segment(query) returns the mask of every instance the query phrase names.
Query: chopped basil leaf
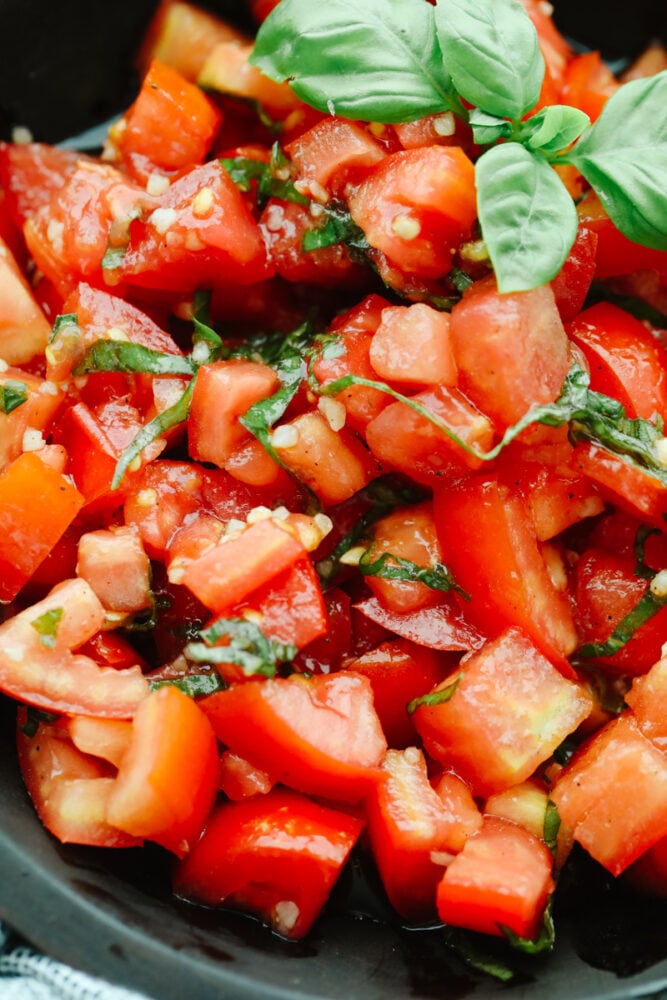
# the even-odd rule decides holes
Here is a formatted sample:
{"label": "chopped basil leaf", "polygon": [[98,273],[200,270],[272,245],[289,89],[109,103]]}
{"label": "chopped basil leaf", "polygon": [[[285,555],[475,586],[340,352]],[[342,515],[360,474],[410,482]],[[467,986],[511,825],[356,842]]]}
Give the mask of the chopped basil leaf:
{"label": "chopped basil leaf", "polygon": [[270,163],[244,158],[220,159],[221,164],[228,172],[232,180],[241,191],[247,192],[251,190],[253,181],[257,183],[257,203],[261,208],[270,198],[274,198],[306,206],[310,205],[310,199],[297,190],[291,177],[292,169],[290,162],[283,154],[278,143],[274,143]]}
{"label": "chopped basil leaf", "polygon": [[480,936],[458,927],[444,926],[443,931],[444,944],[449,948],[468,966],[476,971],[486,974],[501,982],[509,982],[515,978],[516,972],[500,957],[491,953],[495,943],[488,938],[483,943]]}
{"label": "chopped basil leaf", "polygon": [[349,212],[340,205],[333,204],[325,207],[325,222],[318,227],[306,230],[303,235],[301,249],[304,253],[342,243],[351,250],[357,252],[355,259],[359,259],[371,248],[364,232],[353,220]]}
{"label": "chopped basil leaf", "polygon": [[211,349],[211,360],[217,359],[223,346],[223,342],[214,329],[210,326],[209,317],[210,292],[201,290],[196,292],[194,297],[192,318],[194,329],[193,341],[195,346],[203,342]]}
{"label": "chopped basil leaf", "polygon": [[[247,676],[259,675],[269,677],[275,677],[279,664],[291,662],[298,653],[296,646],[279,642],[266,636],[258,625],[242,618],[221,618],[200,633],[203,643],[189,643],[185,648],[184,653],[187,658],[196,662],[215,664],[233,663],[239,665]],[[215,644],[220,640],[228,637],[229,642],[221,647]]]}
{"label": "chopped basil leaf", "polygon": [[228,686],[222,678],[216,673],[210,673],[192,674],[179,677],[149,680],[149,690],[154,691],[166,686],[175,687],[191,698],[204,697],[226,689]]}
{"label": "chopped basil leaf", "polygon": [[554,856],[555,855],[557,844],[557,838],[561,823],[561,821],[557,806],[550,798],[546,805],[543,827],[543,832],[542,837],[546,845]]}
{"label": "chopped basil leaf", "polygon": [[0,384],[0,410],[6,414],[9,414],[28,400],[27,384],[21,381],[10,379],[3,384]]}
{"label": "chopped basil leaf", "polygon": [[575,656],[585,658],[595,658],[612,656],[621,650],[632,638],[636,631],[657,614],[667,603],[667,595],[656,597],[649,588],[637,604],[624,617],[616,626],[607,640],[599,643],[586,643],[577,649]]}
{"label": "chopped basil leaf", "polygon": [[144,426],[131,443],[122,453],[116,465],[111,485],[111,489],[117,489],[121,482],[128,468],[147,446],[169,430],[185,422],[188,416],[196,379],[196,374],[190,381],[185,391],[177,402],[157,416]]}
{"label": "chopped basil leaf", "polygon": [[102,270],[113,270],[119,268],[122,264],[127,248],[126,246],[116,247],[109,246],[105,252],[101,262],[101,266]]}
{"label": "chopped basil leaf", "polygon": [[284,414],[306,375],[306,365],[304,360],[296,354],[282,361],[275,370],[283,386],[274,395],[251,406],[239,420],[241,424],[255,436],[275,461],[282,464],[270,440],[270,432],[272,427]]}
{"label": "chopped basil leaf", "polygon": [[188,357],[155,351],[140,344],[129,341],[98,340],[89,348],[84,357],[73,370],[73,376],[80,376],[92,372],[134,372],[161,375],[192,375],[195,370],[192,360]]}
{"label": "chopped basil leaf", "polygon": [[45,612],[30,623],[40,636],[40,644],[49,649],[55,649],[58,631],[58,627],[64,613],[64,608],[60,607]]}
{"label": "chopped basil leaf", "polygon": [[563,766],[565,766],[570,760],[574,754],[579,744],[571,737],[566,737],[564,741],[555,749],[552,756],[555,762]]}
{"label": "chopped basil leaf", "polygon": [[467,290],[473,283],[473,279],[468,274],[458,267],[453,267],[448,276],[448,279],[455,289],[461,294]]}
{"label": "chopped basil leaf", "polygon": [[543,923],[539,933],[535,939],[526,939],[521,937],[509,928],[501,925],[502,930],[512,947],[516,950],[532,956],[545,954],[552,951],[555,943],[555,929],[553,920],[551,899],[544,912]]}
{"label": "chopped basil leaf", "polygon": [[62,333],[63,329],[70,326],[77,327],[78,325],[78,316],[74,313],[70,313],[66,314],[59,314],[56,318],[49,339],[49,343],[53,343],[58,336]]}
{"label": "chopped basil leaf", "polygon": [[435,706],[443,704],[449,701],[453,696],[464,677],[464,673],[460,673],[453,681],[443,688],[439,688],[427,694],[411,700],[407,705],[407,711],[411,716],[420,706]]}
{"label": "chopped basil leaf", "polygon": [[33,738],[37,733],[41,722],[50,723],[55,722],[59,717],[58,715],[41,710],[31,706],[26,706],[26,721],[19,729],[29,738]]}
{"label": "chopped basil leaf", "polygon": [[372,547],[361,558],[358,566],[363,576],[374,576],[379,578],[421,583],[432,589],[445,592],[454,590],[466,599],[470,601],[470,596],[457,585],[446,566],[441,562],[429,567],[422,567],[409,560],[385,551],[376,559],[371,561]]}

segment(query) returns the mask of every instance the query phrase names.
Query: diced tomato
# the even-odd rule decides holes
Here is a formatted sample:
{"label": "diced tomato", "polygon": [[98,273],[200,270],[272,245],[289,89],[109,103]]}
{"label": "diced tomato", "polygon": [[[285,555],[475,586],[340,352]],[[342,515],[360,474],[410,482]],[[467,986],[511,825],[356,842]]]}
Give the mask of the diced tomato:
{"label": "diced tomato", "polygon": [[412,719],[407,710],[407,706],[410,701],[427,693],[444,677],[452,665],[447,658],[438,655],[433,651],[406,640],[387,641],[357,658],[345,661],[345,669],[369,678],[373,691],[374,705],[389,745],[393,748],[403,748],[415,742],[416,732]]}
{"label": "diced tomato", "polygon": [[445,651],[475,649],[483,643],[484,637],[464,616],[455,601],[446,594],[437,604],[407,613],[389,611],[374,597],[367,598],[354,605],[353,610],[358,612],[370,621],[404,638],[430,649]]}
{"label": "diced tomato", "polygon": [[45,599],[25,609],[0,625],[0,689],[15,699],[51,711],[119,718],[130,718],[147,693],[148,685],[138,667],[121,671],[101,667],[87,656],[73,652],[99,631],[104,621],[104,609],[87,583],[80,579],[66,580],[56,586]]}
{"label": "diced tomato", "polygon": [[560,98],[562,103],[576,107],[585,112],[593,122],[597,120],[610,96],[614,94],[620,85],[597,51],[576,54],[568,63],[565,70]]}
{"label": "diced tomato", "polygon": [[343,659],[350,651],[352,636],[350,597],[344,590],[338,587],[331,587],[322,594],[325,610],[327,629],[324,635],[311,641],[300,652],[295,661],[297,669],[313,673],[328,673],[339,668]]}
{"label": "diced tomato", "polygon": [[407,921],[423,922],[434,917],[436,886],[442,875],[442,867],[432,860],[432,854],[440,849],[447,833],[447,818],[440,798],[429,783],[424,757],[420,750],[413,746],[403,750],[389,750],[382,764],[386,777],[373,791],[366,801],[366,811],[371,848],[385,889],[394,909]]}
{"label": "diced tomato", "polygon": [[481,828],[483,820],[482,815],[467,784],[453,772],[446,771],[439,778],[434,786],[443,806],[443,811],[446,818],[446,834],[440,847],[445,850],[457,853],[463,848],[468,837]]}
{"label": "diced tomato", "polygon": [[75,716],[66,721],[67,731],[75,747],[83,753],[108,762],[118,768],[131,742],[132,734],[132,722],[125,720],[79,716]]}
{"label": "diced tomato", "polygon": [[521,827],[506,820],[490,816],[485,818],[483,827],[468,839],[463,849],[448,866],[438,887],[437,900],[439,917],[446,923],[501,937],[505,926],[520,937],[530,939],[537,935],[548,899],[554,887],[551,871],[553,858],[544,843]]}
{"label": "diced tomato", "polygon": [[345,285],[359,285],[364,277],[363,267],[353,264],[345,245],[339,243],[306,252],[301,249],[305,233],[316,228],[315,221],[304,205],[271,198],[263,210],[260,220],[260,226],[271,264],[278,275],[290,282],[301,282],[325,287]]}
{"label": "diced tomato", "polygon": [[268,794],[240,802],[223,804],[214,811],[200,840],[176,870],[173,889],[178,896],[211,906],[223,904],[252,911],[283,937],[298,939],[309,931],[327,899],[359,835],[362,824],[356,817],[315,803],[291,790],[276,789]]}
{"label": "diced tomato", "polygon": [[[585,551],[577,562],[575,587],[576,621],[581,643],[604,643],[611,635],[620,621],[634,609],[648,589],[648,581],[635,575],[633,562],[630,558],[592,548]],[[645,673],[660,659],[662,645],[667,639],[667,607],[638,628],[627,643],[614,655],[598,658],[595,662],[605,669],[612,668],[622,673],[635,675]]]}
{"label": "diced tomato", "polygon": [[596,278],[604,278],[621,275],[629,275],[635,271],[656,268],[663,274],[667,269],[667,251],[657,250],[634,243],[616,228],[595,193],[590,190],[577,206],[581,226],[597,234],[596,266],[595,273]]}
{"label": "diced tomato", "polygon": [[577,444],[574,451],[573,460],[574,465],[593,482],[604,498],[616,504],[624,511],[660,527],[664,527],[664,514],[667,510],[667,492],[664,482],[648,470],[608,451],[596,443],[583,441]]}
{"label": "diced tomato", "polygon": [[558,809],[563,824],[570,828],[574,837],[594,858],[614,875],[618,875],[643,853],[667,834],[667,764],[664,753],[644,736],[631,714],[626,713],[599,730],[575,756],[559,777],[551,795]]}
{"label": "diced tomato", "polygon": [[278,426],[273,435],[272,445],[283,464],[301,481],[311,488],[325,505],[342,503],[369,484],[379,473],[381,468],[378,462],[357,437],[344,426],[336,431],[320,411],[310,411]]}
{"label": "diced tomato", "polygon": [[210,719],[219,739],[232,750],[292,788],[327,798],[358,802],[382,776],[378,768],[387,746],[373,703],[372,691],[368,678],[343,672],[332,675],[317,675],[310,678],[294,675],[287,679],[253,680],[206,698],[200,704]]}
{"label": "diced tomato", "polygon": [[450,330],[462,388],[474,403],[502,429],[516,422],[532,406],[552,402],[558,397],[570,366],[568,344],[551,287],[546,285],[528,292],[505,294],[498,293],[494,277],[474,283],[464,294],[462,300],[452,309]]}
{"label": "diced tomato", "polygon": [[187,81],[177,70],[154,58],[149,67],[135,102],[125,115],[121,127],[115,126],[116,144],[123,157],[138,154],[146,157],[160,169],[177,170],[203,161],[211,145],[220,122],[220,112],[200,89]]}
{"label": "diced tomato", "polygon": [[464,604],[465,614],[487,634],[494,637],[506,627],[519,626],[547,656],[559,665],[566,675],[574,675],[564,659],[572,653],[578,642],[566,596],[557,591],[546,569],[524,500],[494,477],[478,476],[450,490],[439,492],[435,498],[435,518],[445,562],[457,583],[472,598]]}
{"label": "diced tomato", "polygon": [[643,677],[634,680],[625,700],[631,708],[641,731],[656,747],[663,751],[667,748],[667,660],[660,658]]}
{"label": "diced tomato", "polygon": [[8,364],[21,364],[29,361],[36,355],[44,350],[50,333],[50,326],[45,316],[35,301],[30,289],[6,243],[0,238],[0,358]]}
{"label": "diced tomato", "polygon": [[250,437],[250,433],[237,420],[254,404],[272,395],[280,385],[274,370],[267,365],[245,360],[230,360],[202,366],[199,370],[193,394],[188,425],[189,450],[192,457],[203,462],[209,462],[223,467],[236,448]]}
{"label": "diced tomato", "polygon": [[172,686],[165,686],[145,698],[134,717],[132,738],[120,764],[117,778],[108,802],[108,817],[113,824],[132,835],[153,840],[182,857],[198,839],[213,803],[217,788],[219,764],[215,736],[207,719],[194,701]]}
{"label": "diced tomato", "polygon": [[8,208],[15,223],[21,230],[27,220],[40,208],[49,204],[52,194],[63,186],[67,178],[74,173],[80,160],[89,160],[80,153],[40,143],[12,144],[2,142],[0,146],[0,183],[6,195]]}
{"label": "diced tomato", "polygon": [[123,670],[136,665],[140,666],[143,671],[147,672],[149,668],[147,663],[123,634],[117,631],[104,630],[99,632],[81,646],[78,651],[94,660],[102,666],[110,666],[117,670]]}
{"label": "diced tomato", "polygon": [[590,386],[594,390],[610,396],[622,403],[628,416],[650,419],[667,414],[667,352],[639,320],[618,307],[608,303],[599,303],[580,314],[569,329],[569,335],[584,353],[590,368]]}
{"label": "diced tomato", "polygon": [[371,341],[369,357],[375,372],[384,379],[415,389],[436,384],[454,386],[457,381],[457,373],[450,333],[450,323],[448,314],[421,303],[406,307],[391,307],[383,310],[380,324]]}
{"label": "diced tomato", "polygon": [[191,81],[195,80],[210,52],[219,41],[246,41],[245,37],[235,28],[209,13],[182,0],[162,0],[145,34],[138,60],[140,67],[144,73],[154,58],[168,65]]}
{"label": "diced tomato", "polygon": [[349,206],[353,219],[363,230],[371,246],[383,253],[393,265],[408,273],[417,273],[424,278],[440,278],[451,270],[453,251],[469,231],[476,217],[476,202],[473,164],[459,147],[430,146],[396,152],[381,161],[349,197]]}
{"label": "diced tomato", "polygon": [[133,481],[125,499],[124,512],[126,523],[136,527],[148,554],[154,558],[164,558],[173,535],[184,520],[200,509],[203,478],[203,471],[193,464],[168,460],[159,460],[144,467]]}
{"label": "diced tomato", "polygon": [[130,243],[119,269],[119,276],[133,285],[171,292],[191,292],[205,285],[250,285],[272,276],[273,269],[268,262],[260,231],[238,189],[225,169],[216,159],[203,165],[194,167],[175,180],[161,197],[154,211],[141,222],[134,223],[130,233]]}
{"label": "diced tomato", "polygon": [[6,467],[0,475],[0,600],[6,602],[14,598],[70,525],[83,505],[83,498],[67,477],[57,470],[47,466],[35,453],[25,452]]}
{"label": "diced tomato", "polygon": [[[391,557],[407,560],[424,569],[434,568],[443,562],[433,515],[432,503],[428,501],[418,505],[403,508],[377,521],[372,530],[372,541],[363,559],[371,564],[384,557],[389,557],[388,564],[392,562]],[[369,574],[365,578],[367,585],[387,609],[395,612],[406,613],[437,604],[442,592],[429,587],[423,583],[384,578],[380,575]]]}
{"label": "diced tomato", "polygon": [[221,756],[219,782],[221,790],[233,801],[238,801],[259,795],[266,795],[274,787],[275,783],[269,773],[251,764],[244,758],[226,749]]}
{"label": "diced tomato", "polygon": [[79,749],[69,739],[66,729],[57,724],[40,723],[36,733],[30,737],[24,730],[27,716],[23,709],[18,716],[17,743],[20,766],[26,786],[41,820],[46,828],[62,842],[104,847],[132,847],[141,845],[142,841],[113,826],[107,818],[108,802],[115,781],[108,767]]}
{"label": "diced tomato", "polygon": [[299,559],[263,587],[254,593],[249,603],[234,610],[234,614],[244,614],[249,608],[260,616],[262,631],[268,636],[284,643],[290,643],[301,649],[326,634],[328,625],[325,606],[317,574],[309,557],[305,556]]}
{"label": "diced tomato", "polygon": [[446,767],[451,767],[470,784],[475,794],[487,795],[525,780],[588,715],[592,706],[590,695],[583,687],[561,676],[529,639],[517,629],[510,629],[461,664],[460,672],[449,677],[435,691],[456,684],[450,699],[434,704],[420,704],[412,718],[429,754]]}
{"label": "diced tomato", "polygon": [[198,75],[197,82],[200,87],[225,94],[229,94],[234,97],[257,102],[270,117],[282,121],[294,110],[302,106],[301,101],[287,83],[276,83],[249,62],[252,46],[251,42],[241,43],[237,40],[219,41],[208,55]]}
{"label": "diced tomato", "polygon": [[83,534],[80,540],[78,551],[77,574],[88,582],[106,609],[113,612],[136,612],[150,607],[152,603],[150,584],[150,563],[141,543],[138,531],[131,527],[113,527]]}
{"label": "diced tomato", "polygon": [[21,456],[24,446],[24,436],[26,431],[47,432],[63,401],[63,394],[55,385],[25,371],[19,368],[8,367],[0,373],[0,384],[5,392],[15,390],[22,401],[13,409],[7,405],[4,411],[0,411],[0,469]]}
{"label": "diced tomato", "polygon": [[522,460],[521,453],[511,446],[503,452],[499,462],[499,474],[509,484],[513,484],[523,496],[529,508],[537,539],[541,542],[556,537],[569,527],[584,519],[600,514],[604,509],[604,503],[589,480],[576,471],[569,461],[556,465]]}
{"label": "diced tomato", "polygon": [[[383,463],[387,463],[421,483],[434,487],[458,481],[481,465],[481,460],[467,451],[424,415],[403,402],[398,401],[389,405],[369,423],[366,429],[366,439],[371,450]],[[489,450],[493,442],[494,431],[490,420],[458,389],[437,386],[418,393],[411,397],[411,401],[429,412],[468,447],[481,454]]]}
{"label": "diced tomato", "polygon": [[304,556],[305,548],[291,533],[271,519],[258,521],[244,529],[240,534],[224,538],[220,543],[186,566],[182,581],[210,610],[221,613],[237,605],[259,588],[269,582]]}
{"label": "diced tomato", "polygon": [[326,189],[336,196],[342,193],[347,183],[355,184],[364,177],[370,169],[386,157],[386,151],[367,129],[356,123],[335,117],[327,117],[304,133],[286,147],[286,152],[296,167],[302,180],[315,183],[314,195],[318,193],[319,188]]}
{"label": "diced tomato", "polygon": [[558,275],[550,282],[562,322],[573,321],[582,308],[595,274],[598,238],[597,233],[590,229],[580,226],[574,243]]}

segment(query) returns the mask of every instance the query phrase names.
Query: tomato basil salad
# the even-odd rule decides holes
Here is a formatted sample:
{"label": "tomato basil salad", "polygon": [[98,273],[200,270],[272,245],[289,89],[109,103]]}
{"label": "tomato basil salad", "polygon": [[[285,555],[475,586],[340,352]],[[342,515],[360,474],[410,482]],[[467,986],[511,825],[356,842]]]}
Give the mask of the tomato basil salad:
{"label": "tomato basil salad", "polygon": [[18,756],[26,786],[44,826],[61,842],[122,848],[154,842],[174,855],[173,891],[188,901],[243,909],[293,940],[310,932],[353,849],[372,859],[399,922],[464,927],[537,952],[553,943],[550,899],[575,841],[612,874],[667,893],[667,543],[667,58],[655,45],[618,81],[596,52],[574,53],[540,0],[367,0],[255,2],[257,40],[178,0],[163,0],[141,50],[143,80],[134,104],[113,125],[99,157],[32,142],[0,147],[0,600],[0,690],[18,702]]}

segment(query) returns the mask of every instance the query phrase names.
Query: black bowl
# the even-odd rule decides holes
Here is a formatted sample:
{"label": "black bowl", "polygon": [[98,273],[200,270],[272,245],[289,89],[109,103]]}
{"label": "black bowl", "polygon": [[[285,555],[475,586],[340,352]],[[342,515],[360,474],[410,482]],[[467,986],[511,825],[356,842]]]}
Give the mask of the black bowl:
{"label": "black bowl", "polygon": [[[470,968],[446,942],[442,928],[407,930],[396,925],[358,858],[344,875],[323,918],[306,941],[296,944],[283,941],[249,918],[187,906],[169,896],[169,860],[162,851],[106,851],[60,846],[39,824],[22,784],[13,747],[13,705],[0,697],[0,916],[36,947],[79,968],[143,990],[162,1000],[220,1000],[336,1000],[344,995],[349,1000],[456,1000],[470,994],[481,1000],[509,991],[511,1000],[586,1000],[667,995],[667,903],[637,899],[580,855],[568,869],[559,893],[558,936],[554,953],[546,958],[514,960],[517,974],[509,986]],[[92,127],[128,105],[138,86],[131,59],[154,7],[154,0],[118,0],[112,5],[73,0],[48,5],[39,0],[0,0],[0,138],[9,136],[14,125],[28,126],[39,141],[58,141]],[[600,48],[608,59],[635,56],[652,36],[667,32],[665,0],[634,1],[630,17],[625,4],[556,0],[558,22],[574,40]],[[241,0],[219,0],[206,5],[247,25],[247,13]]]}

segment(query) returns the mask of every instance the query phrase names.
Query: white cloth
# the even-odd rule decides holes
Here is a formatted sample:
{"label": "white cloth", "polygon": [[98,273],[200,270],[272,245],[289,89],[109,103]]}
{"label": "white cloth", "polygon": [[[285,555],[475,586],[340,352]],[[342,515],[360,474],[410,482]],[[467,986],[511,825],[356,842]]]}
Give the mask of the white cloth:
{"label": "white cloth", "polygon": [[146,996],[124,988],[110,985],[102,980],[77,971],[21,945],[13,947],[8,929],[0,923],[0,997],[4,1000],[150,1000]]}

